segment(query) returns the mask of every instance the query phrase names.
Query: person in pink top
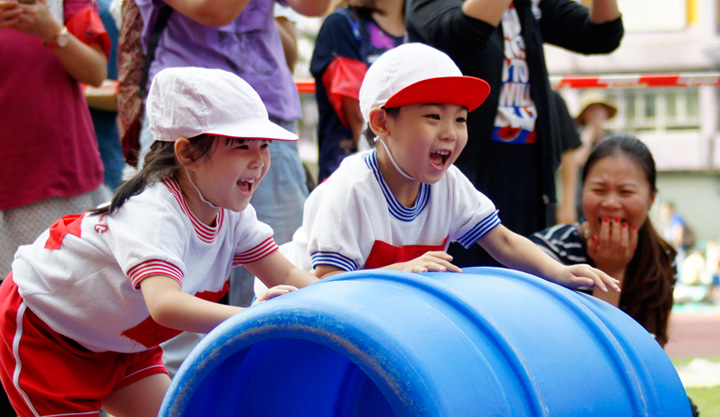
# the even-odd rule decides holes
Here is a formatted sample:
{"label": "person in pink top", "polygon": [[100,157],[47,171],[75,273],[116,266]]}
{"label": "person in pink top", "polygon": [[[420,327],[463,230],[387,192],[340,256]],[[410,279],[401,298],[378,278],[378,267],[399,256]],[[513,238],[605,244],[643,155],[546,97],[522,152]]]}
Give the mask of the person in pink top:
{"label": "person in pink top", "polygon": [[106,77],[110,41],[92,0],[38,0],[31,5],[13,0],[0,0],[0,112],[4,120],[0,125],[0,179],[0,277],[8,274],[14,253],[19,245],[29,243],[58,217],[82,211],[106,201],[110,196],[109,190],[103,188],[103,168],[91,119],[81,84],[99,86]]}

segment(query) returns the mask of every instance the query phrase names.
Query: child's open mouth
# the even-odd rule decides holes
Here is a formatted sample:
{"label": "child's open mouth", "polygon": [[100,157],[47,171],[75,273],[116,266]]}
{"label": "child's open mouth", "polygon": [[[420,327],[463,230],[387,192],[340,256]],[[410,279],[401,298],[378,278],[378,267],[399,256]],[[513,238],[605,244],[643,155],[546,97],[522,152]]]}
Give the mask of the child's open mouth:
{"label": "child's open mouth", "polygon": [[252,191],[254,184],[256,180],[254,177],[253,179],[249,179],[245,180],[242,179],[237,182],[237,185],[240,191],[243,192],[249,193]]}
{"label": "child's open mouth", "polygon": [[433,151],[430,155],[430,160],[432,164],[436,167],[440,169],[444,168],[447,161],[450,155],[451,151]]}

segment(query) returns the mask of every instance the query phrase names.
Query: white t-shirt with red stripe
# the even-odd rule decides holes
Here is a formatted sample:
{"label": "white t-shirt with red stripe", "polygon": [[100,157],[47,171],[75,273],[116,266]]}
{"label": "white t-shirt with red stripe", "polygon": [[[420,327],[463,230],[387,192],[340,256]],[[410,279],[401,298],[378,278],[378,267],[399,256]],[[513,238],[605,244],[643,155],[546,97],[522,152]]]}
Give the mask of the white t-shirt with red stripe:
{"label": "white t-shirt with red stripe", "polygon": [[295,233],[291,242],[282,245],[281,250],[290,260],[303,269],[310,270],[320,265],[330,265],[346,271],[375,268],[413,259],[428,251],[446,251],[450,242],[456,241],[468,248],[500,223],[496,208],[490,199],[476,189],[459,169],[452,165],[436,184],[422,184],[415,204],[411,209],[400,204],[383,179],[377,164],[376,152],[372,150],[347,157],[330,177],[316,188],[305,203],[303,225]]}
{"label": "white t-shirt with red stripe", "polygon": [[239,213],[221,209],[212,228],[202,223],[191,213],[177,181],[166,178],[151,185],[140,194],[131,198],[115,213],[103,216],[81,215],[67,216],[57,221],[32,244],[19,248],[13,264],[13,276],[28,307],[55,330],[93,351],[139,352],[177,335],[178,331],[160,326],[151,319],[138,285],[142,279],[154,275],[165,275],[177,280],[182,285],[182,291],[208,300],[217,301],[225,294],[231,266],[259,262],[277,249],[269,226],[259,221],[252,205]]}

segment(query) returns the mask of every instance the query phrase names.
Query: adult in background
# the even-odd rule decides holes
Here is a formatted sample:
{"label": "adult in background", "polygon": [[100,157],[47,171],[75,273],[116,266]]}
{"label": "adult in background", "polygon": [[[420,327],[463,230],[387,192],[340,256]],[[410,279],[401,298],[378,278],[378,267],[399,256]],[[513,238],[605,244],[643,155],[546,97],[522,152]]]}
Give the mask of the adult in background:
{"label": "adult in background", "polygon": [[562,153],[559,174],[559,178],[562,190],[562,196],[555,213],[555,217],[549,221],[551,225],[560,222],[567,217],[565,212],[570,211],[573,216],[569,222],[574,222],[578,218],[574,215],[576,191],[568,192],[571,190],[575,190],[579,188],[579,175],[577,166],[575,164],[575,157],[577,150],[582,144],[575,120],[570,114],[565,101],[562,95],[557,90],[553,90],[552,94],[556,108],[560,124],[560,140]]}
{"label": "adult in background", "polygon": [[110,40],[91,0],[39,0],[31,4],[21,4],[14,0],[1,0],[0,7],[0,107],[3,121],[0,125],[0,179],[0,275],[5,276],[10,270],[13,257],[19,245],[30,243],[56,219],[65,215],[84,211],[108,200],[111,194],[103,185],[103,168],[90,115],[80,83],[98,86],[105,80]]}
{"label": "adult in background", "polygon": [[587,292],[619,308],[638,322],[664,347],[668,340],[668,324],[673,304],[673,288],[676,282],[675,249],[655,230],[648,216],[657,193],[656,184],[657,173],[653,156],[645,144],[633,136],[625,135],[614,135],[600,141],[589,155],[582,173],[582,195],[583,219],[573,224],[559,224],[534,234],[529,238],[554,258],[567,265],[585,263],[592,265],[620,281],[621,293],[607,293],[591,290]]}
{"label": "adult in background", "polygon": [[[62,2],[40,0],[32,4],[21,4],[14,0],[0,0],[0,110],[3,120],[0,126],[0,273],[3,278],[10,272],[14,254],[20,245],[32,243],[38,235],[58,218],[68,214],[81,212],[105,201],[111,196],[103,184],[103,169],[90,116],[80,84],[100,85],[105,75],[110,42],[92,2],[88,0],[66,0]],[[4,392],[0,390],[0,415],[15,415]]]}
{"label": "adult in background", "polygon": [[617,112],[615,105],[600,91],[590,90],[581,93],[580,102],[580,111],[576,119],[570,122],[580,131],[581,146],[574,150],[563,154],[561,170],[564,179],[563,184],[562,196],[557,213],[557,223],[575,223],[582,215],[582,208],[580,199],[582,184],[578,179],[588,157],[594,146],[602,139],[610,134],[606,125],[607,121],[613,118]]}
{"label": "adult in background", "polygon": [[340,0],[335,2],[334,11],[326,17],[318,34],[309,69],[315,78],[316,90],[316,98],[319,112],[318,131],[319,153],[319,167],[318,182],[321,182],[336,170],[342,160],[348,155],[359,150],[361,133],[365,127],[359,105],[359,89],[367,69],[382,53],[403,43],[405,33],[404,10],[405,0]]}
{"label": "adult in background", "polygon": [[[570,0],[408,0],[406,20],[409,39],[430,44],[448,53],[456,62],[464,74],[484,78],[491,86],[491,93],[485,105],[468,115],[469,144],[456,163],[476,187],[496,203],[504,225],[515,232],[526,236],[547,226],[554,213],[555,192],[554,175],[561,158],[558,117],[553,107],[547,71],[542,46],[547,43],[585,54],[608,53],[617,48],[623,35],[623,26],[616,0],[593,0],[589,8]],[[494,264],[489,256],[477,246],[467,252],[456,245],[450,249],[458,266]]]}
{"label": "adult in background", "polygon": [[552,256],[566,264],[581,263],[590,263],[621,281],[622,292],[613,299],[605,299],[624,310],[655,335],[661,346],[667,342],[667,323],[673,302],[672,291],[676,278],[674,263],[676,250],[659,235],[647,216],[656,196],[656,169],[651,153],[643,143],[633,136],[617,135],[602,140],[589,156],[582,174],[582,194],[583,218],[577,223],[556,225],[532,235],[531,239]]}
{"label": "adult in background", "polygon": [[686,257],[689,250],[694,244],[694,239],[684,217],[677,212],[675,205],[672,201],[665,201],[660,208],[660,216],[665,225],[663,232],[664,238],[674,247],[677,252],[677,260],[678,272],[681,272],[681,267]]}

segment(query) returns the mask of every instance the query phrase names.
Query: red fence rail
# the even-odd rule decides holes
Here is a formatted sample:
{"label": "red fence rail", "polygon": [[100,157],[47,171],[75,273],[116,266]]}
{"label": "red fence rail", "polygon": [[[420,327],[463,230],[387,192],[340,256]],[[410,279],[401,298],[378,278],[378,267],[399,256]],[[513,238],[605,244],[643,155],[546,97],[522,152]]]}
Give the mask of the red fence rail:
{"label": "red fence rail", "polygon": [[[579,89],[602,88],[681,87],[709,85],[714,86],[720,85],[720,73],[702,73],[654,74],[627,74],[591,75],[550,76],[550,81],[553,88],[560,89],[568,88]],[[117,92],[117,81],[108,81],[101,88],[86,87],[89,94],[112,94]],[[315,83],[313,79],[299,79],[295,81],[300,94],[315,94]]]}

